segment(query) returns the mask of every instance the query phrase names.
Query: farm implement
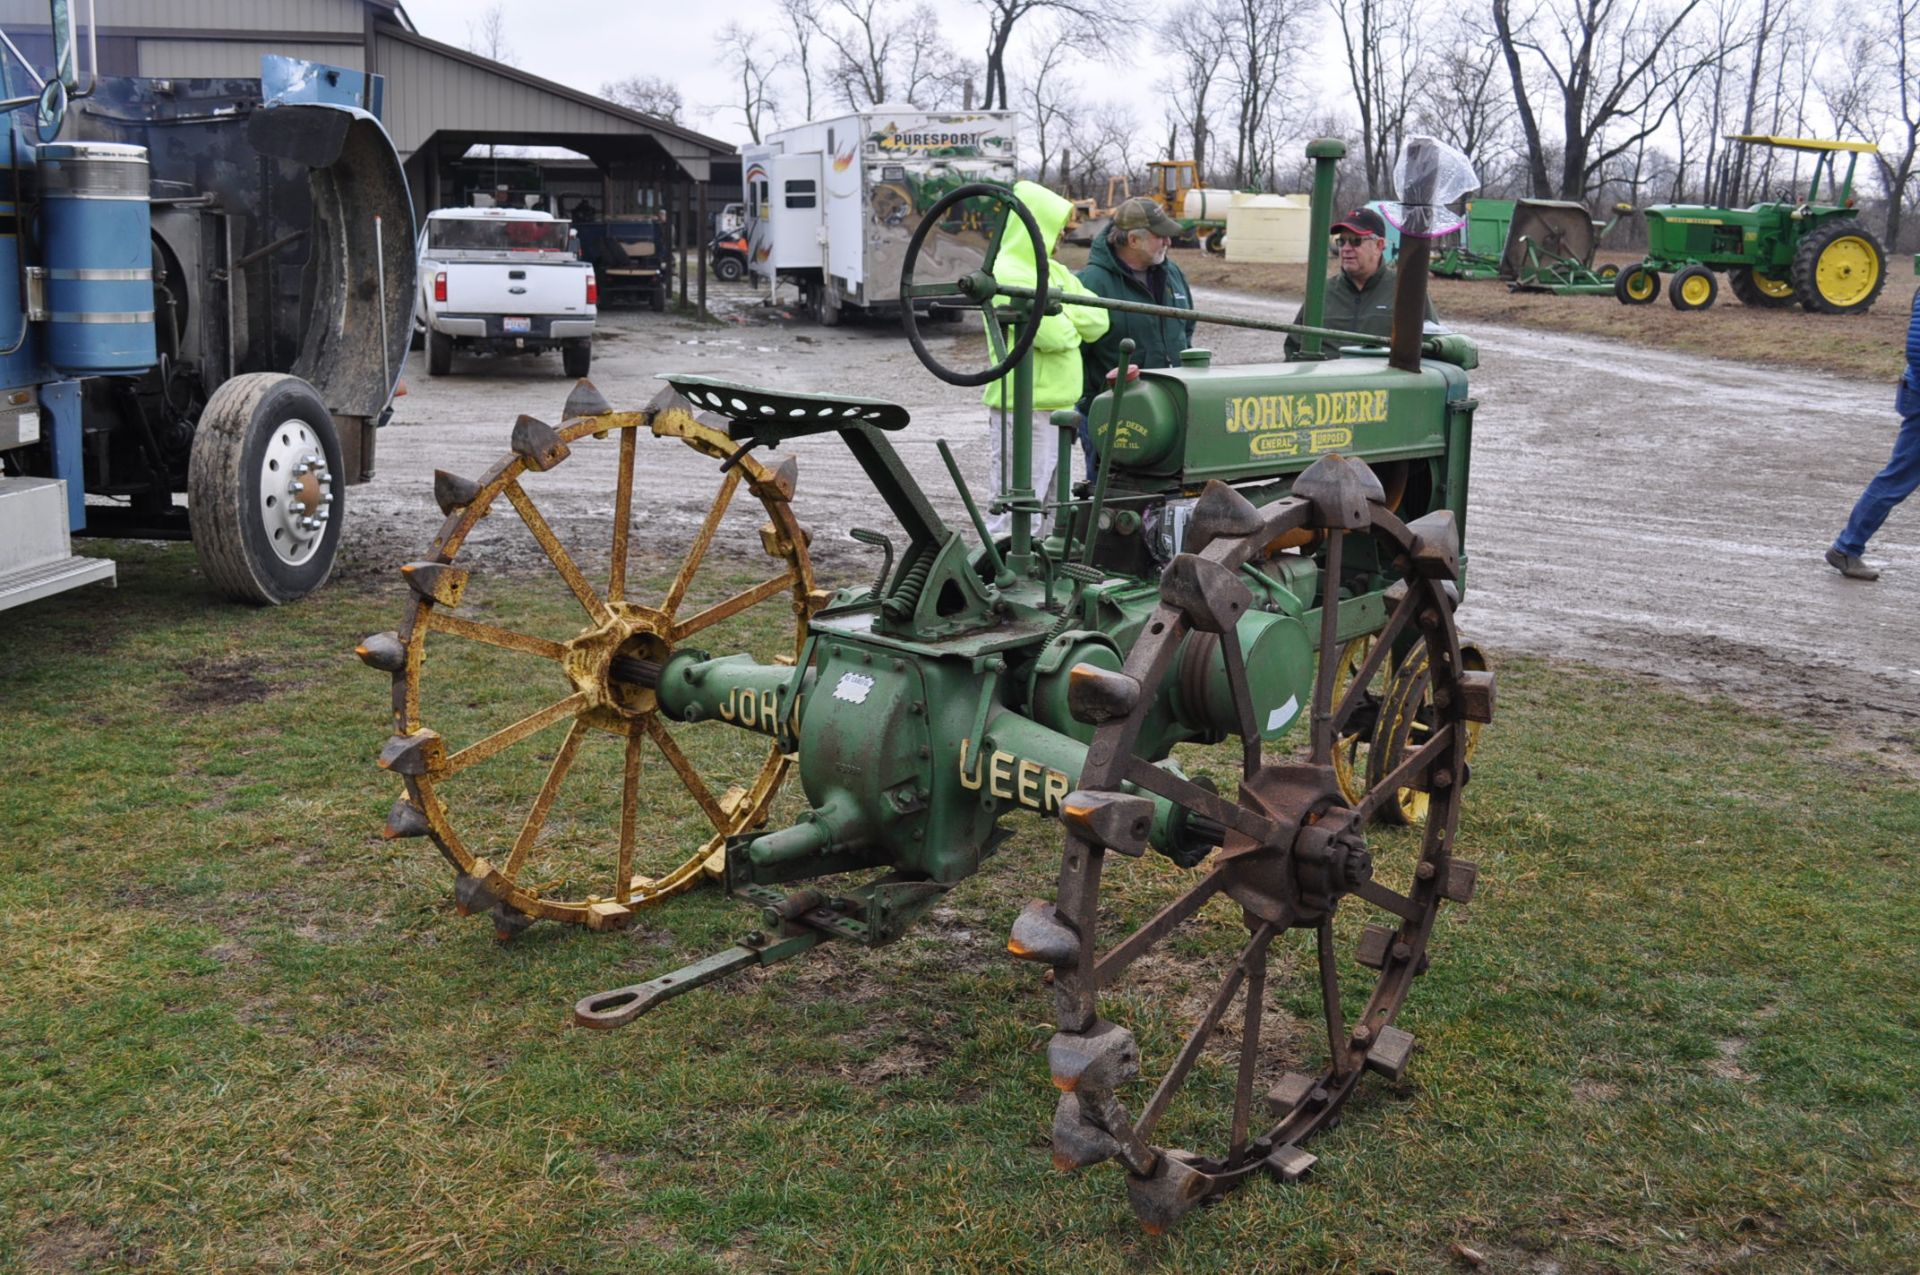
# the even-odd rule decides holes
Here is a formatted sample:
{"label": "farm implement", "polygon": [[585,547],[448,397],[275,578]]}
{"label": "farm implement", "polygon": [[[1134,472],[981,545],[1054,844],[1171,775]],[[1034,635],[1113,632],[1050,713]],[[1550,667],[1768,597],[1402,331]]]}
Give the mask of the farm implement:
{"label": "farm implement", "polygon": [[[1735,144],[1723,169],[1720,205],[1660,205],[1646,208],[1649,248],[1644,261],[1622,269],[1616,281],[1618,300],[1627,305],[1649,304],[1659,296],[1662,272],[1672,272],[1666,286],[1671,305],[1682,311],[1709,309],[1718,298],[1721,273],[1743,305],[1759,308],[1785,308],[1798,304],[1812,313],[1860,314],[1869,310],[1886,284],[1886,253],[1876,236],[1858,220],[1852,182],[1860,155],[1878,153],[1875,143],[1732,134],[1725,139]],[[1745,165],[1756,148],[1812,154],[1813,166],[1804,197],[1756,203],[1742,209],[1726,206],[1736,164]]]}
{"label": "farm implement", "polygon": [[[522,416],[506,457],[481,479],[437,478],[446,521],[426,558],[403,568],[412,594],[402,627],[363,642],[360,657],[393,677],[393,731],[379,762],[406,785],[387,818],[389,835],[429,837],[456,867],[456,900],[510,934],[541,918],[609,929],[711,873],[760,914],[736,944],[684,968],[579,1001],[578,1024],[615,1028],[734,971],[776,964],[830,941],[886,945],[979,868],[1011,835],[1001,820],[1022,811],[1057,821],[1062,838],[1054,897],[1030,901],[1013,922],[1008,952],[1043,969],[1052,1003],[1053,1163],[1064,1170],[1117,1161],[1136,1215],[1154,1232],[1257,1175],[1297,1181],[1315,1161],[1302,1144],[1332,1123],[1367,1073],[1400,1078],[1416,1042],[1399,1020],[1446,903],[1471,899],[1477,871],[1454,846],[1476,733],[1493,714],[1493,676],[1454,624],[1463,586],[1473,346],[1458,336],[1422,338],[1427,245],[1411,215],[1392,342],[1321,329],[1318,283],[1300,326],[1206,314],[1201,319],[1300,335],[1305,360],[1225,368],[1190,350],[1177,368],[1122,371],[1090,409],[1102,459],[1092,483],[1034,491],[1031,441],[1017,436],[1000,507],[1012,511],[1012,536],[995,541],[947,446],[938,448],[974,535],[945,522],[890,439],[910,425],[907,410],[876,397],[804,393],[681,374],[645,410],[616,411],[582,381],[556,427]],[[972,372],[942,365],[903,306],[910,342],[931,373],[960,387],[1013,377],[1016,420],[1032,399],[1033,318],[1062,302],[1158,314],[1156,307],[1000,285],[991,274],[1004,235],[1040,232],[1001,187],[957,188],[926,213],[905,255],[902,298],[983,310],[993,364]],[[852,532],[882,556],[872,584],[829,591],[815,585],[807,530],[795,517],[798,463],[755,454],[836,435],[871,482],[894,527]],[[717,496],[671,582],[641,600],[635,582],[636,476],[662,472],[641,450],[689,448],[712,463]],[[496,515],[526,523],[564,586],[567,621],[475,604],[485,573],[467,563]],[[589,573],[535,501],[539,476],[597,458],[611,471],[607,568]],[[981,268],[958,279],[915,281],[950,208],[969,199],[1007,207]],[[1204,989],[1184,1031],[1124,1019],[1170,962]],[[651,823],[658,792],[680,790],[704,826],[693,854],[656,872],[639,870],[648,848],[678,835]],[[1321,280],[1337,142],[1310,147],[1317,164],[1310,280]],[[712,549],[729,502],[751,499],[762,516],[755,554]],[[476,653],[504,654],[521,676],[431,699]],[[719,647],[727,626],[758,614],[781,636],[761,653]],[[524,816],[488,827],[515,762],[526,774]],[[790,820],[773,819],[778,786],[797,770],[806,807]],[[1412,209],[1455,197],[1414,161]],[[540,705],[496,721],[494,699],[521,688]],[[703,570],[725,575],[717,600],[693,602]],[[667,784],[645,784],[642,759],[665,760]],[[568,778],[597,756],[603,788]]]}

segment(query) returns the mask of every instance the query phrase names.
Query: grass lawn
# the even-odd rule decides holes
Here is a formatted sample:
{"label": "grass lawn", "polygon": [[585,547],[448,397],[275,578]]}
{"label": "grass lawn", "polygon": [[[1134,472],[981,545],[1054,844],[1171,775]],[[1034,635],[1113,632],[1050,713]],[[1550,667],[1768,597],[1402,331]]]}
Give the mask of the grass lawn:
{"label": "grass lawn", "polygon": [[1796,727],[1611,677],[1516,660],[1502,663],[1501,716],[1483,739],[1460,836],[1482,873],[1476,901],[1442,916],[1432,964],[1401,1020],[1422,1042],[1402,1083],[1369,1082],[1300,1186],[1255,1182],[1156,1241],[1140,1231],[1112,1166],[1065,1176],[1049,1167],[1048,1004],[1033,969],[1004,956],[1004,937],[1022,901],[1050,892],[1058,835],[1036,821],[913,935],[881,952],[842,948],[686,997],[624,1032],[593,1034],[567,1025],[576,997],[653,975],[723,945],[758,919],[708,891],[674,901],[610,936],[541,925],[502,948],[485,921],[453,914],[450,872],[428,843],[379,838],[397,784],[372,764],[388,729],[387,681],[352,658],[354,641],[400,620],[402,586],[338,585],[306,604],[266,611],[210,605],[187,547],[122,547],[118,591],[83,590],[5,614],[0,809],[0,1270],[734,1271],[891,1270],[1459,1271],[1461,1244],[1501,1272],[1912,1271],[1920,1245],[1920,786]]}
{"label": "grass lawn", "polygon": [[[1734,298],[1722,275],[1719,300],[1711,310],[1685,313],[1674,310],[1665,298],[1666,275],[1662,276],[1662,295],[1653,304],[1628,308],[1609,295],[1563,297],[1540,293],[1514,293],[1499,281],[1432,280],[1432,301],[1443,321],[1492,323],[1538,330],[1603,337],[1682,353],[1807,369],[1886,382],[1890,387],[1905,368],[1905,339],[1915,285],[1911,257],[1903,254],[1888,258],[1888,282],[1872,310],[1860,316],[1815,315],[1799,309],[1764,310],[1748,308]],[[1236,263],[1186,248],[1172,254],[1192,284],[1298,296],[1304,293],[1304,266]],[[1626,264],[1642,260],[1642,253],[1601,252],[1596,260]],[[1086,249],[1061,250],[1060,259],[1076,268],[1084,262]]]}

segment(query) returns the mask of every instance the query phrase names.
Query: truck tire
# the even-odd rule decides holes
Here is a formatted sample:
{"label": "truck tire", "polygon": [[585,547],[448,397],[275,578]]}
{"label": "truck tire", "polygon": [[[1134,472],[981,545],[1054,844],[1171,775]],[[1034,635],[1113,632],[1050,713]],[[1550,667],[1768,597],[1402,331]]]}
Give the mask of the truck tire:
{"label": "truck tire", "polygon": [[591,364],[591,338],[567,339],[562,344],[561,350],[564,373],[569,377],[577,379],[588,376]]}
{"label": "truck tire", "polygon": [[1792,275],[1796,297],[1809,312],[1836,314],[1864,313],[1869,310],[1886,284],[1886,255],[1877,238],[1854,217],[1827,221],[1811,231],[1796,248]]}
{"label": "truck tire", "polygon": [[454,346],[453,339],[450,335],[430,329],[427,336],[427,353],[428,373],[433,376],[443,376],[451,373]]}
{"label": "truck tire", "polygon": [[190,528],[197,557],[210,582],[222,595],[237,601],[273,606],[296,600],[318,589],[328,578],[337,553],[345,507],[341,449],[331,414],[315,389],[301,378],[281,373],[252,373],[235,376],[218,387],[202,411],[191,445],[188,482]]}
{"label": "truck tire", "polygon": [[667,306],[668,288],[663,277],[654,287],[649,296],[649,308],[656,313],[664,312]]}

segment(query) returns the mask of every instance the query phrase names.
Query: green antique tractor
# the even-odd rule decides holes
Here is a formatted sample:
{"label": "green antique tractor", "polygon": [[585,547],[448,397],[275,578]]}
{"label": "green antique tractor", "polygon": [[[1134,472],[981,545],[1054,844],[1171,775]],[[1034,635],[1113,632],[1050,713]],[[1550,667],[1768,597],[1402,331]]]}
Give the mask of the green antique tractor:
{"label": "green antique tractor", "polygon": [[1805,201],[1756,203],[1743,210],[1718,206],[1658,205],[1646,209],[1649,245],[1645,261],[1619,271],[1614,292],[1623,305],[1649,304],[1659,296],[1662,272],[1672,272],[1667,291],[1671,304],[1681,311],[1709,309],[1718,297],[1717,273],[1724,272],[1735,295],[1748,307],[1783,308],[1798,303],[1810,311],[1835,315],[1869,311],[1886,282],[1886,253],[1875,236],[1857,218],[1852,186],[1859,155],[1878,153],[1875,144],[1751,135],[1730,135],[1727,140],[1739,145],[1811,152],[1816,156]]}
{"label": "green antique tractor", "polygon": [[[437,478],[446,521],[426,558],[403,569],[412,593],[403,625],[362,643],[360,658],[392,676],[392,732],[379,763],[404,781],[386,832],[430,838],[455,866],[458,908],[488,914],[504,938],[542,917],[605,929],[710,874],[759,912],[735,945],[695,964],[578,1002],[580,1025],[611,1029],[731,972],[776,964],[830,941],[880,946],[895,939],[1003,846],[1013,813],[1058,821],[1056,893],[1018,913],[1007,950],[1044,968],[1054,1012],[1052,1158],[1062,1170],[1118,1160],[1136,1213],[1153,1232],[1258,1174],[1296,1181],[1315,1160],[1301,1144],[1332,1124],[1364,1075],[1401,1076],[1415,1042],[1398,1018],[1428,956],[1443,903],[1469,900],[1477,872],[1454,845],[1474,739],[1493,711],[1493,676],[1458,631],[1476,352],[1465,338],[1422,333],[1428,243],[1410,216],[1392,342],[1319,328],[1336,142],[1319,142],[1306,324],[1198,316],[1302,337],[1305,360],[1219,367],[1195,349],[1177,367],[1120,374],[1090,409],[1103,460],[1093,482],[1035,492],[1030,438],[1017,430],[1008,485],[991,506],[1011,511],[1011,537],[994,539],[946,444],[939,449],[974,534],[943,520],[892,442],[909,413],[879,398],[782,390],[679,374],[648,408],[616,412],[583,380],[556,428],[522,416],[507,455],[481,479]],[[901,295],[984,310],[993,365],[961,372],[940,364],[903,308],[912,346],[933,374],[963,387],[1014,376],[1015,416],[1032,400],[1033,317],[1063,302],[1158,313],[1160,308],[1002,285],[991,274],[1004,234],[1040,235],[1030,215],[997,186],[964,186],[928,210],[907,250]],[[798,465],[754,455],[836,437],[871,482],[895,527],[852,533],[883,556],[871,585],[816,588],[806,531],[793,515]],[[670,584],[638,598],[636,482],[683,443],[718,466],[716,498]],[[597,464],[611,481],[609,553],[589,566],[537,504],[547,474]],[[504,515],[525,524],[555,568],[554,608],[542,611],[471,564]],[[916,283],[951,207],[991,199],[1008,210],[975,274]],[[1205,990],[1182,1038],[1157,1017],[1136,1034],[1117,1019],[1153,991],[1170,961]],[[724,510],[750,492],[758,553],[713,550]],[[805,807],[775,819],[778,786],[797,769]],[[1410,207],[1454,197],[1414,176]],[[699,835],[672,821],[668,797],[693,810]],[[645,759],[667,764],[667,784],[643,784]],[[766,616],[736,649],[728,626]],[[1074,422],[1056,418],[1064,458]]]}

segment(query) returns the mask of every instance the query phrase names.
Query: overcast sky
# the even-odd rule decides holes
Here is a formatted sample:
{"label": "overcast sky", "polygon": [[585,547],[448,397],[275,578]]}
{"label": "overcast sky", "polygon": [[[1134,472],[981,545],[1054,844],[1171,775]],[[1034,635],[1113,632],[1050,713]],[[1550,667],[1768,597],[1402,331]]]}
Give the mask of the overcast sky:
{"label": "overcast sky", "polygon": [[[688,107],[682,121],[704,133],[737,143],[749,140],[737,109],[728,105],[738,91],[729,81],[715,48],[715,36],[730,20],[766,30],[770,47],[785,48],[776,0],[703,0],[502,0],[505,41],[515,63],[523,70],[591,93],[604,83],[638,75],[661,75],[679,85]],[[492,5],[486,0],[401,0],[421,35],[466,48],[479,19]],[[983,12],[973,5],[941,0],[943,34],[959,53],[983,62],[988,26]],[[781,117],[783,123],[798,121],[799,105]]]}

